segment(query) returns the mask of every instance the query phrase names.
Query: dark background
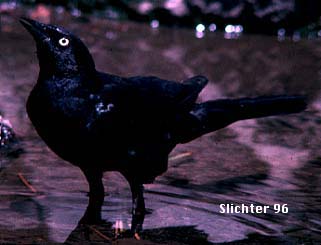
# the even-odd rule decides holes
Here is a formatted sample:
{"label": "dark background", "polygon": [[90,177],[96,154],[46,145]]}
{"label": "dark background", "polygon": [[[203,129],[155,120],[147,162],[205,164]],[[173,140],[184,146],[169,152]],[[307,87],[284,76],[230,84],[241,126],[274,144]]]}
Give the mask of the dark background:
{"label": "dark background", "polygon": [[137,21],[151,21],[153,18],[159,20],[161,24],[171,26],[183,26],[192,27],[199,23],[209,24],[214,22],[221,31],[228,24],[240,24],[244,26],[244,31],[249,33],[276,34],[278,29],[283,28],[291,35],[294,31],[307,32],[315,32],[312,36],[320,29],[320,25],[321,1],[315,0],[215,0],[179,0],[159,1],[133,0],[135,1],[121,0],[75,0],[71,1],[61,0],[21,0],[16,2],[30,5],[40,3],[63,6],[70,10],[77,9],[85,13],[98,12],[103,16],[109,18],[126,18]]}

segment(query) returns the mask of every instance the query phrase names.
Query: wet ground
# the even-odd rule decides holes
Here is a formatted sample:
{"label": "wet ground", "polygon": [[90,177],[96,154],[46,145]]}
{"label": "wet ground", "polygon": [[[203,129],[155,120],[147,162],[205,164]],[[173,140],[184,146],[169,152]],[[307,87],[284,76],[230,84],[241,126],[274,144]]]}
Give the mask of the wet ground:
{"label": "wet ground", "polygon": [[[276,37],[242,36],[238,39],[225,39],[221,33],[207,33],[202,39],[196,38],[193,30],[160,28],[152,29],[149,25],[126,22],[117,22],[93,18],[88,22],[54,11],[40,17],[70,29],[82,37],[90,49],[100,70],[126,76],[141,74],[158,76],[179,81],[196,74],[206,75],[211,82],[200,96],[200,100],[221,98],[278,94],[308,94],[310,101],[308,110],[299,114],[238,122],[225,129],[204,136],[190,143],[177,146],[172,153],[168,171],[157,179],[154,184],[146,185],[146,203],[150,213],[146,216],[141,241],[125,238],[131,221],[131,195],[126,181],[117,173],[106,173],[104,180],[106,194],[102,217],[111,223],[103,226],[83,227],[77,225],[87,205],[87,184],[79,169],[63,161],[53,154],[36,134],[25,112],[25,101],[37,77],[38,67],[33,40],[19,24],[16,17],[27,13],[34,17],[39,17],[39,12],[20,10],[1,16],[0,51],[0,108],[2,113],[11,123],[20,140],[20,146],[24,151],[18,156],[2,156],[1,163],[4,168],[0,172],[0,243],[65,243],[70,244],[112,242],[116,244],[201,244],[224,243],[244,244],[273,242],[283,244],[319,244],[321,240],[321,152],[320,148],[321,142],[321,49],[321,40],[278,41]],[[266,214],[220,214],[219,205],[228,203],[236,205],[243,204],[267,205],[272,206]],[[275,213],[272,208],[274,204],[287,204],[288,213]],[[18,177],[18,173],[22,174],[37,192],[32,192]],[[115,233],[122,235],[115,241]]]}

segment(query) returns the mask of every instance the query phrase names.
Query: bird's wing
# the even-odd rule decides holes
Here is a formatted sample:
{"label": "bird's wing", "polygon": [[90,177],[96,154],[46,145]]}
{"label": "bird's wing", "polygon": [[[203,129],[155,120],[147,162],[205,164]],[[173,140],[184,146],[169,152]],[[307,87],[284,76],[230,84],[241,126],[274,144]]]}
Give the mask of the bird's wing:
{"label": "bird's wing", "polygon": [[207,78],[200,76],[196,76],[184,81],[181,83],[160,79],[156,77],[142,77],[138,76],[129,78],[129,81],[137,87],[139,96],[146,96],[151,103],[155,102],[156,104],[161,103],[165,106],[170,106],[174,109],[185,110],[189,110],[196,100],[200,91],[204,88],[207,83]]}
{"label": "bird's wing", "polygon": [[[94,106],[92,116],[88,117],[87,128],[89,131],[97,133],[97,137],[105,137],[107,134],[109,138],[121,139],[123,138],[127,140],[130,138],[136,141],[140,141],[144,145],[147,141],[149,145],[153,141],[159,141],[163,142],[169,131],[171,121],[176,120],[176,117],[192,109],[199,93],[206,84],[207,79],[200,76],[192,78],[181,83],[164,80],[154,77],[138,77],[124,78],[102,73],[98,73],[99,80],[93,103]],[[154,144],[164,144],[158,142]]]}
{"label": "bird's wing", "polygon": [[[199,93],[207,82],[206,78],[199,76],[191,78],[181,83],[170,81],[160,79],[156,77],[137,77],[123,78],[107,74],[99,73],[98,88],[96,92],[97,100],[93,114],[88,123],[87,127],[94,142],[104,142],[108,138],[108,142],[112,142],[111,148],[120,149],[125,152],[115,153],[124,156],[124,161],[132,162],[134,166],[140,166],[149,173],[144,177],[156,176],[166,170],[168,154],[175,144],[175,139],[171,133],[171,121],[176,120],[176,116],[192,109]],[[106,147],[106,142],[97,146],[102,148]]]}
{"label": "bird's wing", "polygon": [[139,110],[148,110],[150,109],[159,113],[163,111],[175,111],[190,110],[197,98],[199,93],[206,86],[208,79],[202,76],[196,76],[184,81],[181,83],[165,80],[155,77],[145,77],[139,76],[127,78],[126,79],[106,74],[100,74],[100,79],[102,79],[104,83],[103,89],[101,92],[104,98],[129,108],[134,107]]}

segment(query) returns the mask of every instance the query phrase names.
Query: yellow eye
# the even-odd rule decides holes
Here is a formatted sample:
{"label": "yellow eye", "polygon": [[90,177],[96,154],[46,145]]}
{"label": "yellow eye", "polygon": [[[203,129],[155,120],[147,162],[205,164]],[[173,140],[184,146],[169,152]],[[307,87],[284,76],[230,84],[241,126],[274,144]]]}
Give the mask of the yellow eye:
{"label": "yellow eye", "polygon": [[68,46],[69,42],[69,40],[68,39],[64,37],[65,38],[61,38],[59,41],[59,43],[60,45],[66,47],[64,46]]}

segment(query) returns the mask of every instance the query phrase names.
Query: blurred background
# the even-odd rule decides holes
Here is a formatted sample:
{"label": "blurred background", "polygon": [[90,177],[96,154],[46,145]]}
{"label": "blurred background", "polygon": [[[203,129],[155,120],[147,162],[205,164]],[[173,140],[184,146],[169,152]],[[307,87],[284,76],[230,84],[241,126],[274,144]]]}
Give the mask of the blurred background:
{"label": "blurred background", "polygon": [[[138,0],[74,0],[70,1],[60,0],[12,0],[10,1],[2,1],[0,9],[3,12],[7,10],[14,9],[19,5],[25,5],[34,6],[38,4],[45,4],[53,6],[59,6],[69,11],[75,16],[84,16],[91,14],[105,18],[117,20],[133,20],[139,22],[149,22],[153,26],[164,25],[173,27],[186,27],[193,28],[200,24],[209,27],[210,31],[219,30],[229,32],[235,31],[237,32],[256,33],[274,35],[294,35],[295,40],[301,36],[312,38],[320,35],[320,24],[321,2],[317,0],[226,0],[222,1],[212,0],[168,0],[160,1]],[[203,28],[199,26],[199,30]]]}
{"label": "blurred background", "polygon": [[[118,244],[271,244],[320,244],[321,238],[321,147],[321,24],[320,20],[321,2],[317,0],[230,0],[222,1],[198,0],[138,1],[113,0],[53,1],[22,0],[18,1],[0,1],[0,207],[0,243],[64,243],[68,244],[116,242],[116,236]],[[219,98],[285,94],[303,94],[309,97],[309,106],[306,111],[298,114],[238,122],[225,129],[204,136],[190,143],[177,146],[171,154],[168,171],[156,179],[154,184],[146,185],[146,205],[150,212],[146,217],[141,241],[125,238],[131,222],[131,196],[126,181],[117,173],[105,173],[104,180],[106,194],[102,217],[111,224],[94,228],[105,236],[77,225],[86,207],[88,201],[86,180],[78,169],[60,159],[49,150],[34,130],[26,114],[25,105],[28,95],[37,79],[39,69],[34,41],[17,20],[22,16],[62,26],[76,34],[85,42],[93,56],[98,70],[124,76],[153,75],[172,80],[181,81],[191,76],[200,74],[208,77],[210,82],[200,96],[199,101]],[[221,214],[218,207],[220,203],[267,205],[286,204],[290,212],[276,214],[271,210],[266,214]]]}

